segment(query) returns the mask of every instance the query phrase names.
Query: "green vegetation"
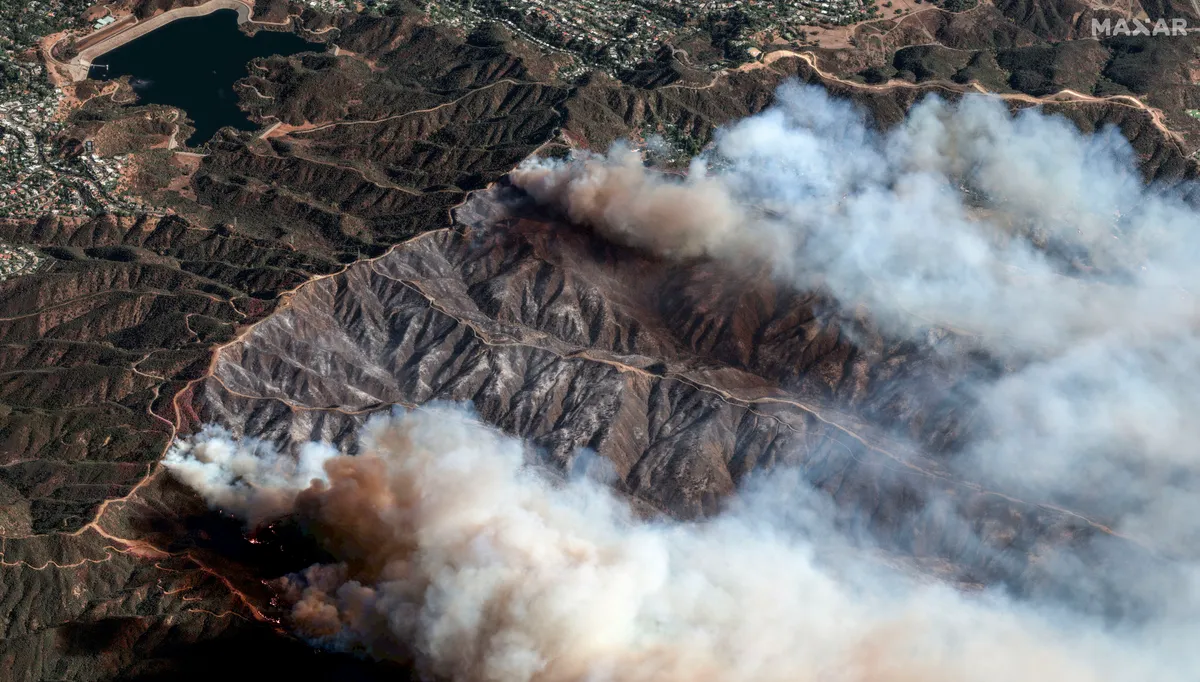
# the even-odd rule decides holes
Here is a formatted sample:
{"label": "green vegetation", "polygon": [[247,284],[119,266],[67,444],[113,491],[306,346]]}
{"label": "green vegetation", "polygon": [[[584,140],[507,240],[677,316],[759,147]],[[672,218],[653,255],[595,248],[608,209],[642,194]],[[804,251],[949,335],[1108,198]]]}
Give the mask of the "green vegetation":
{"label": "green vegetation", "polygon": [[711,135],[707,133],[700,135],[684,129],[673,123],[660,121],[652,116],[640,131],[640,135],[647,143],[647,161],[653,165],[670,168],[684,166],[703,151],[704,147],[711,141]]}
{"label": "green vegetation", "polygon": [[0,102],[23,95],[48,96],[53,89],[46,80],[34,52],[37,41],[46,35],[72,27],[81,27],[85,24],[77,18],[91,4],[93,0],[0,0]]}
{"label": "green vegetation", "polygon": [[951,12],[960,12],[970,10],[977,6],[978,0],[942,0],[944,1],[940,4],[941,8]]}

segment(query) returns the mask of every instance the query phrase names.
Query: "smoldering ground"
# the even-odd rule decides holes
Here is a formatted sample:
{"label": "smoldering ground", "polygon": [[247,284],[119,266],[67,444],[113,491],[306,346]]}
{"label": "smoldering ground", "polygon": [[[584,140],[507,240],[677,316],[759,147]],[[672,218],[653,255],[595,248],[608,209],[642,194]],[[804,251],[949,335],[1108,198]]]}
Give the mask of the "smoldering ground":
{"label": "smoldering ground", "polygon": [[[1095,515],[1175,561],[1177,572],[1123,575],[1149,609],[1137,622],[1104,622],[1033,599],[1013,600],[992,592],[969,596],[855,559],[858,541],[832,526],[820,498],[772,473],[742,492],[729,511],[693,525],[639,520],[603,486],[587,478],[554,484],[524,465],[526,448],[446,406],[376,418],[364,430],[356,458],[313,443],[298,460],[213,428],[174,447],[165,464],[214,504],[256,522],[287,513],[303,519],[341,564],[316,567],[285,582],[296,630],[323,645],[363,650],[384,658],[415,655],[429,675],[459,680],[706,679],[861,681],[956,680],[1191,680],[1200,672],[1190,641],[1198,613],[1191,583],[1194,521],[1191,476],[1197,464],[1190,416],[1197,405],[1193,298],[1196,214],[1171,191],[1144,188],[1127,144],[1113,131],[1086,138],[1064,121],[1028,111],[1013,117],[996,102],[971,97],[956,105],[927,99],[894,132],[876,133],[853,108],[814,89],[786,86],[772,109],[720,131],[712,149],[680,180],[649,170],[627,149],[560,162],[530,160],[511,176],[530,196],[618,242],[671,257],[769,262],[776,276],[798,288],[826,290],[845,307],[865,307],[891,337],[923,339],[930,328],[952,329],[1013,367],[968,389],[980,426],[952,462],[960,476]],[[1095,570],[1083,556],[1060,569],[1085,583]]]}

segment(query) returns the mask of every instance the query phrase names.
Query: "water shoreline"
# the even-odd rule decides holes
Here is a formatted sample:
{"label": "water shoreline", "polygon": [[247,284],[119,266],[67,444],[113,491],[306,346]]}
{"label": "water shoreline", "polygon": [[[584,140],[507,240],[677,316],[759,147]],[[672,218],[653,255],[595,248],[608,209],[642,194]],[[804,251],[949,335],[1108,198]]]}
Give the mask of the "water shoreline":
{"label": "water shoreline", "polygon": [[106,31],[110,31],[98,41],[84,48],[66,64],[72,80],[76,83],[87,78],[92,64],[95,59],[132,41],[148,33],[180,19],[204,16],[220,10],[232,10],[236,12],[238,25],[253,23],[269,26],[276,24],[255,22],[251,19],[252,7],[242,0],[210,0],[200,5],[175,8],[141,21],[135,20],[131,23],[120,21],[85,38],[100,37]]}
{"label": "water shoreline", "polygon": [[228,126],[240,131],[251,132],[271,122],[250,116],[261,107],[245,106],[236,84],[249,75],[248,65],[256,59],[276,55],[285,56],[322,49],[323,43],[310,41],[290,31],[247,29],[247,17],[230,11],[232,0],[222,0],[152,23],[148,21],[141,24],[142,30],[127,30],[95,46],[95,52],[107,47],[103,57],[95,57],[94,67],[88,77],[102,83],[127,77],[137,101],[143,104],[160,104],[184,111],[194,129],[186,140],[179,138],[173,148],[205,143],[221,128]]}

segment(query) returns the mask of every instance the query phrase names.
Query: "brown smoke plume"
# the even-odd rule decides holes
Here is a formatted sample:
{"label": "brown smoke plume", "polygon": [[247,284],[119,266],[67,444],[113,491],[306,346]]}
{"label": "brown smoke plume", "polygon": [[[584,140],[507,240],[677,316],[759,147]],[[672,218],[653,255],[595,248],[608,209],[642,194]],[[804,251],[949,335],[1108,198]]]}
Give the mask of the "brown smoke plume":
{"label": "brown smoke plume", "polygon": [[[833,568],[822,560],[821,530],[807,527],[804,541],[762,511],[772,504],[797,505],[795,498],[745,506],[698,525],[640,521],[603,486],[586,479],[554,484],[527,466],[524,444],[484,427],[459,407],[439,406],[373,419],[362,432],[360,456],[327,455],[321,476],[292,493],[295,510],[342,563],[312,568],[285,583],[295,630],[319,643],[403,660],[414,654],[424,671],[438,678],[467,682],[580,682],[600,679],[627,682],[1082,682],[1185,679],[1172,672],[1163,677],[1136,648],[1074,623],[1068,628],[996,598],[970,599],[941,586],[919,586],[899,576],[860,567]],[[261,508],[253,499],[260,488],[274,501],[282,498],[274,460],[252,444],[265,466],[260,473],[236,455],[243,446],[212,428],[173,450],[166,463],[173,471],[192,469],[191,481],[210,501],[227,500],[234,478],[244,510]],[[238,474],[230,478],[228,464],[239,460]],[[211,457],[210,449],[235,457]]]}
{"label": "brown smoke plume", "polygon": [[648,250],[669,258],[687,258],[718,253],[733,248],[744,217],[723,184],[707,178],[699,165],[683,181],[646,169],[640,155],[624,145],[617,145],[606,155],[584,154],[566,162],[535,159],[523,163],[510,174],[512,181],[541,203],[559,207],[572,222],[589,226],[616,243]]}

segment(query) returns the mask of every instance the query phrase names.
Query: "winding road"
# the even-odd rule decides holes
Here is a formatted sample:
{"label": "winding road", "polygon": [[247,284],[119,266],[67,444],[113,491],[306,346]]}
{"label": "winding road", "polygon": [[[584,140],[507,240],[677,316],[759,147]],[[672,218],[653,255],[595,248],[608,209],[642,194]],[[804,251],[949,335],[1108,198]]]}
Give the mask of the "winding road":
{"label": "winding road", "polygon": [[[1183,137],[1165,124],[1162,112],[1129,95],[1115,95],[1100,97],[1085,94],[1069,89],[1064,89],[1048,95],[1037,97],[1021,93],[999,93],[988,90],[976,81],[971,81],[968,87],[977,92],[1008,101],[1015,101],[1037,105],[1048,104],[1081,103],[1110,103],[1140,110],[1148,115],[1156,129],[1175,144],[1182,156],[1189,157]],[[816,54],[809,52],[778,51],[768,54],[761,64],[767,65],[783,57],[793,57],[801,59],[822,79],[850,87],[871,90],[886,90],[899,87],[916,88],[938,85],[955,90],[962,90],[962,85],[937,81],[927,81],[920,83],[910,83],[906,81],[890,81],[884,84],[872,85],[846,80],[825,71],[819,67]]]}

